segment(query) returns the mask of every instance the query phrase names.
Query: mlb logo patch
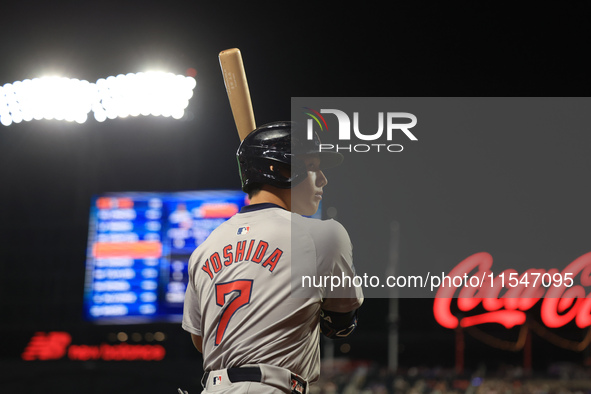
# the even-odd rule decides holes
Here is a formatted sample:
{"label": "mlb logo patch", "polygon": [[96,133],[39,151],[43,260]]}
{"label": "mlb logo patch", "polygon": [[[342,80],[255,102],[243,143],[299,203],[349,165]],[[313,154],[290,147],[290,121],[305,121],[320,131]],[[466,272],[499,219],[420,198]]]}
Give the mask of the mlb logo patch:
{"label": "mlb logo patch", "polygon": [[292,394],[306,394],[306,383],[301,376],[292,373],[291,376],[291,389]]}
{"label": "mlb logo patch", "polygon": [[248,233],[250,228],[249,226],[245,227],[242,227],[238,228],[237,233],[237,235],[244,235]]}
{"label": "mlb logo patch", "polygon": [[220,375],[216,376],[215,375],[212,379],[214,387],[215,386],[222,384],[222,376]]}
{"label": "mlb logo patch", "polygon": [[294,379],[292,379],[291,384],[292,393],[303,394],[304,394],[305,390],[305,388],[302,384],[302,383]]}

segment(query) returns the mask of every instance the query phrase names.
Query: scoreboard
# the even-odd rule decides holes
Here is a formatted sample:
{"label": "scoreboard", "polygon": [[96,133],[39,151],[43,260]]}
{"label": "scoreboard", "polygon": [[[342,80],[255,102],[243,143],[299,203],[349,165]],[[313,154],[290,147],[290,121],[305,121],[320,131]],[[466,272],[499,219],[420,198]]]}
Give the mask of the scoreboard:
{"label": "scoreboard", "polygon": [[146,192],[111,193],[93,197],[91,202],[84,296],[84,313],[86,320],[97,323],[118,324],[161,322],[180,322],[185,292],[188,281],[187,270],[189,257],[195,248],[206,239],[213,230],[248,203],[247,194],[238,190],[209,190],[168,193]]}

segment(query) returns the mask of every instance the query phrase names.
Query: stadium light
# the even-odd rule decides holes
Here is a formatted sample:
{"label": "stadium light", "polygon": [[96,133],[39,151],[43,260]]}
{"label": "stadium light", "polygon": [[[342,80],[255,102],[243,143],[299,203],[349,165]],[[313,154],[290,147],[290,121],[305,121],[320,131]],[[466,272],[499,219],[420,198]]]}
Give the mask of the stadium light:
{"label": "stadium light", "polygon": [[94,83],[82,80],[48,76],[9,83],[0,86],[0,123],[5,126],[26,121],[49,119],[72,122],[83,123],[87,121],[89,113],[93,111],[95,120],[102,122],[108,119],[123,118],[130,116],[160,116],[181,119],[196,86],[196,80],[192,77],[157,71],[122,74],[99,79]]}

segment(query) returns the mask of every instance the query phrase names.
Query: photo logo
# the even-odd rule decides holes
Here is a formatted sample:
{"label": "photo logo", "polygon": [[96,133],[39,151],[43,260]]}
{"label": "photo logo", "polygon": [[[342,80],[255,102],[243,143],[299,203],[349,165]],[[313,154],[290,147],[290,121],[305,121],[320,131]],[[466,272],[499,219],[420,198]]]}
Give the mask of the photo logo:
{"label": "photo logo", "polygon": [[[308,110],[309,112],[304,112],[304,113],[312,118],[319,126],[321,130],[324,130],[324,126],[328,132],[328,127],[324,118],[320,113],[308,107],[304,107],[304,109]],[[311,139],[310,134],[311,136],[310,126],[308,129],[308,137],[309,141]],[[313,111],[313,115],[312,113],[309,113]],[[320,120],[322,120],[322,124],[321,122]]]}
{"label": "photo logo", "polygon": [[[358,111],[352,113],[352,122],[349,115],[343,111],[336,109],[321,109],[317,111],[308,107],[302,107],[307,111],[303,112],[310,117],[307,121],[307,139],[312,141],[315,125],[323,132],[328,130],[328,125],[325,118],[322,114],[331,114],[335,116],[338,123],[338,136],[339,144],[330,144],[322,143],[319,151],[333,151],[366,152],[374,151],[381,152],[401,152],[404,148],[401,144],[391,142],[396,135],[403,135],[411,141],[418,141],[417,137],[409,130],[417,125],[417,117],[411,113],[403,112],[377,112],[378,121],[377,130],[361,130],[359,123],[360,116]],[[367,142],[371,141],[373,143],[349,143],[356,140]],[[340,142],[350,142],[344,144]]]}

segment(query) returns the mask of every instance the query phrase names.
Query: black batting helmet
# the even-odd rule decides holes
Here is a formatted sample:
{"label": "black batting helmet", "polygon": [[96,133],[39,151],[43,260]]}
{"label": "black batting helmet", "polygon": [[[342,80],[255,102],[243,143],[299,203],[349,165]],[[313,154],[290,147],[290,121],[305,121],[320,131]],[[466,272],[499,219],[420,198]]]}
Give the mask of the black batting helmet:
{"label": "black batting helmet", "polygon": [[[310,141],[301,129],[300,131],[295,123],[287,121],[279,121],[266,124],[257,128],[242,140],[237,152],[237,157],[242,185],[242,190],[248,193],[254,188],[263,184],[268,184],[279,188],[288,189],[298,184],[308,176],[303,161],[298,160],[298,156],[312,154],[319,154],[320,160],[320,168],[325,169],[339,165],[344,157],[338,152],[320,152],[320,139],[315,131]],[[283,175],[276,163],[282,163],[291,167],[291,176]]]}

